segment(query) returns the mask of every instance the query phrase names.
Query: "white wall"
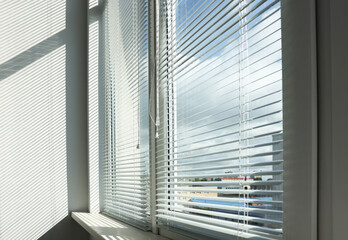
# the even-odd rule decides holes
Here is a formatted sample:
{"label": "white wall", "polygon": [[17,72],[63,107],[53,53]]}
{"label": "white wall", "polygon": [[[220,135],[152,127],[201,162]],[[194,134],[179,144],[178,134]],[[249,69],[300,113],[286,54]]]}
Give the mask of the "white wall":
{"label": "white wall", "polygon": [[69,217],[71,211],[88,211],[87,118],[87,16],[88,7],[86,1],[45,0],[29,1],[21,0],[19,1],[0,1],[0,152],[0,239],[37,239],[43,235],[42,239],[88,239],[88,234]]}

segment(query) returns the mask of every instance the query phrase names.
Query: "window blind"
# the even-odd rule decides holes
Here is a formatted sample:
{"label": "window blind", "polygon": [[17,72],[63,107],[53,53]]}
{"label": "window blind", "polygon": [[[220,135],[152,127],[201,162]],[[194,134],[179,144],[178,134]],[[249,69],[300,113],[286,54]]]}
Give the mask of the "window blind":
{"label": "window blind", "polygon": [[198,233],[214,238],[225,239],[280,239],[282,235],[283,196],[282,111],[281,19],[280,10],[281,5],[279,0],[271,1],[254,0],[224,1],[158,0],[158,19],[157,80],[159,95],[159,109],[160,123],[156,148],[157,220],[160,227]]}
{"label": "window blind", "polygon": [[106,214],[145,230],[149,229],[149,125],[148,108],[149,104],[148,85],[148,2],[133,0],[118,0],[114,1],[106,1],[104,14],[105,38],[105,64],[106,128],[106,143],[105,155],[102,166],[103,185],[102,212]]}

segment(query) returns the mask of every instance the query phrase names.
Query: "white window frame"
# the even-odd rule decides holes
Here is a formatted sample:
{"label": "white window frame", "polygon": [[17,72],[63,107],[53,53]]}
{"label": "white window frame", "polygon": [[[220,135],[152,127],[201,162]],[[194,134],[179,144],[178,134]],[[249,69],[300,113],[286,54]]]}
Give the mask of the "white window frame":
{"label": "white window frame", "polygon": [[[283,93],[284,135],[284,201],[284,239],[317,239],[317,140],[317,73],[315,4],[315,0],[281,0],[282,28]],[[150,91],[155,89],[156,83],[156,65],[154,60],[156,55],[155,35],[156,15],[155,10],[159,0],[149,0],[149,38],[149,56],[151,60],[149,65],[150,87]],[[165,230],[159,231],[156,225],[156,189],[155,170],[153,167],[150,172],[151,176],[151,211],[152,233],[159,234],[175,239],[188,239],[176,233]],[[151,123],[150,130],[151,139],[150,144],[150,165],[154,167],[155,159],[155,126]],[[154,117],[157,103],[153,101],[149,111]],[[101,152],[103,147],[102,139],[100,139]],[[100,81],[99,86],[104,87],[103,81]],[[99,116],[101,121],[105,116]],[[105,96],[100,96],[101,101]],[[104,127],[102,122],[99,127]],[[100,115],[104,114],[101,109]],[[102,48],[102,39],[100,39],[101,44]],[[150,95],[154,97],[155,93]]]}

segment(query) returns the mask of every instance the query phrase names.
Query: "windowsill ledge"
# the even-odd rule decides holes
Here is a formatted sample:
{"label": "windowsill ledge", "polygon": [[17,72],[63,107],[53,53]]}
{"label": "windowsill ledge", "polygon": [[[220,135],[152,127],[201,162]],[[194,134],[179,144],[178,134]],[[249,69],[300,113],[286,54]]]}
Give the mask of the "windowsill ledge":
{"label": "windowsill ledge", "polygon": [[86,230],[97,240],[125,240],[123,239],[132,240],[167,240],[167,238],[154,234],[150,232],[145,232],[132,226],[126,224],[99,213],[92,213],[72,212],[72,218],[82,226]]}

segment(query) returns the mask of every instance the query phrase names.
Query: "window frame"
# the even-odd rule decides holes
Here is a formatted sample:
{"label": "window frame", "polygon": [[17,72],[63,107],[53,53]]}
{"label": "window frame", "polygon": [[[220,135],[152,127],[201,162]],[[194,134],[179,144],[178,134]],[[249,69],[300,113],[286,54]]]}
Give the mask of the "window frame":
{"label": "window frame", "polygon": [[[316,21],[315,17],[316,5],[314,0],[281,0],[282,32],[283,89],[283,101],[284,157],[284,239],[317,239],[317,154],[318,150],[317,145],[318,140],[317,133],[317,69],[316,42]],[[149,76],[150,86],[149,91],[156,89],[156,13],[159,0],[149,0],[149,59]],[[153,166],[150,170],[150,199],[152,232],[158,234],[175,239],[190,239],[168,230],[159,230],[156,224],[156,183],[155,170]],[[154,124],[150,121],[150,167],[155,165],[155,153],[156,145]],[[99,135],[101,158],[105,143],[103,140],[105,128],[103,121],[105,117],[105,109],[100,106],[99,115],[99,126],[102,130]],[[156,109],[156,99],[155,94],[151,93],[152,98],[150,112],[155,117]],[[100,90],[105,88],[104,80],[101,73],[99,83]],[[103,46],[103,34],[100,34],[100,50]],[[99,96],[102,106],[106,96]],[[103,51],[100,51],[100,63],[103,59]],[[101,72],[106,70],[101,68]],[[100,198],[103,195],[101,191]]]}
{"label": "window frame", "polygon": [[284,239],[317,239],[317,166],[318,158],[317,154],[318,150],[317,146],[318,142],[317,117],[317,68],[316,45],[316,19],[315,15],[316,7],[314,0],[295,1],[293,0],[282,0],[282,34],[283,68],[283,90],[284,164]]}

